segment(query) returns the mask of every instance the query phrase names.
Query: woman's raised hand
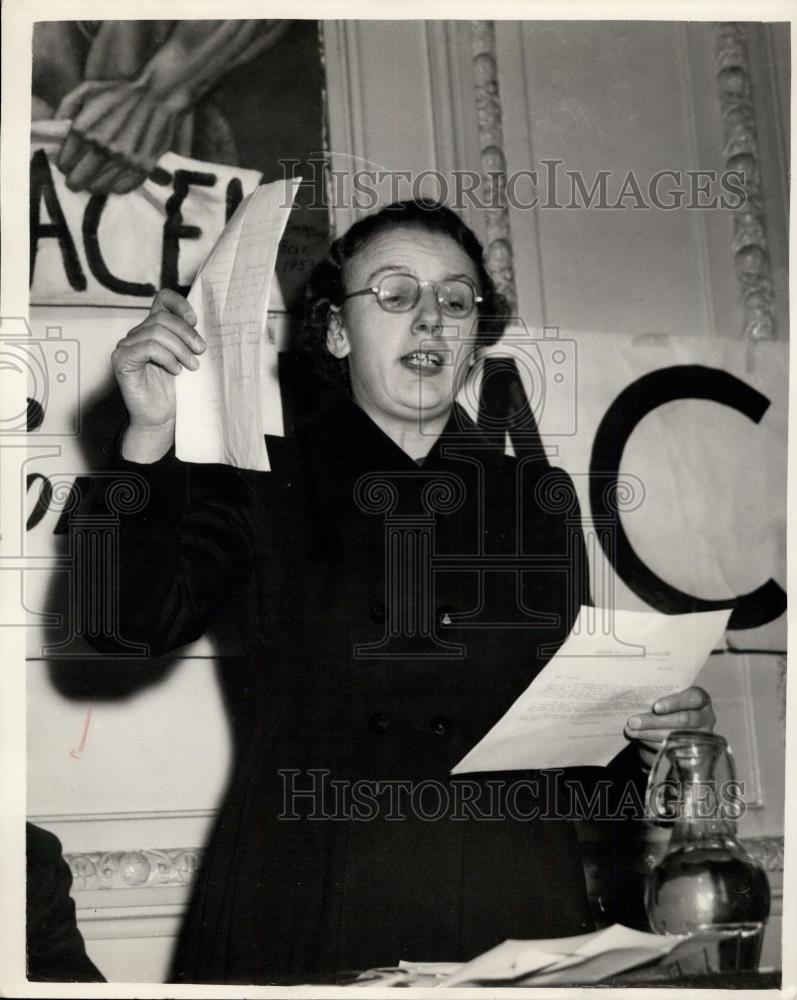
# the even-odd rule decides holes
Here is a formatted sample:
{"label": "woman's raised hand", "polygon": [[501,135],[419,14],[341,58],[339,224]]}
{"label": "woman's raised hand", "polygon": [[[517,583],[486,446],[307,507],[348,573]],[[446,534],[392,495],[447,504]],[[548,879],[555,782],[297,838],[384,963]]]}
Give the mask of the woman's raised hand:
{"label": "woman's raised hand", "polygon": [[112,356],[113,367],[130,420],[122,446],[122,454],[127,459],[140,462],[154,462],[169,450],[174,439],[176,405],[174,379],[184,368],[195,370],[199,365],[199,356],[206,348],[206,343],[194,328],[197,319],[189,303],[182,295],[164,288],[156,295],[147,318],[127,334],[118,344]]}

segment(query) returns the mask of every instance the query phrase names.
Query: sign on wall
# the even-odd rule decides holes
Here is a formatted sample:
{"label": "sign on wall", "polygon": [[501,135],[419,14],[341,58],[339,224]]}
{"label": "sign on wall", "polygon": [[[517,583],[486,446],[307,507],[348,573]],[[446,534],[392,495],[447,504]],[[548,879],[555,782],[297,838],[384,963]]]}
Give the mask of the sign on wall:
{"label": "sign on wall", "polygon": [[[64,355],[66,386],[80,381],[80,405],[88,416],[78,437],[75,406],[64,408],[62,428],[46,406],[36,435],[72,434],[74,475],[99,468],[95,443],[105,430],[91,416],[97,396],[112,396],[106,359],[113,343],[137,321],[136,314],[89,322],[87,313],[67,315],[72,306],[145,308],[158,286],[186,289],[236,205],[259,181],[298,170],[320,146],[322,71],[314,22],[105,21],[101,22],[41,22],[34,31],[33,132],[31,151],[31,303],[52,308],[36,315],[82,350],[79,364],[71,347],[55,345],[48,332],[37,331],[43,359]],[[503,380],[503,418],[521,396],[520,415],[510,419],[509,445],[520,452],[541,436],[551,462],[564,466],[576,484],[591,562],[593,599],[601,604],[674,613],[734,603],[729,635],[741,647],[785,649],[785,542],[786,348],[781,344],[755,344],[693,336],[654,338],[510,330],[482,367],[477,368],[463,399],[474,416],[486,417],[482,372]],[[161,112],[132,81],[160,73],[163,90],[178,48],[187,61],[200,52],[217,54],[212,88],[191,95],[183,115],[158,132]],[[325,210],[301,201],[318,193],[305,189],[281,245],[278,279],[287,303],[304,279],[326,236]],[[43,531],[46,469],[33,468],[27,483],[30,531]],[[280,81],[291,80],[289,99],[279,91]],[[514,358],[510,381],[503,360]]]}
{"label": "sign on wall", "polygon": [[55,162],[70,122],[38,122],[31,135],[30,212],[31,303],[37,305],[146,306],[162,286],[185,292],[241,200],[258,186],[260,173],[242,168],[201,162],[168,151],[162,156],[156,169],[134,190],[121,195],[69,190],[66,178]]}
{"label": "sign on wall", "polygon": [[323,195],[323,80],[318,21],[268,19],[160,20],[39,21],[33,29],[31,179],[31,302],[36,304],[145,305],[159,287],[186,289],[239,200],[258,183],[298,176],[305,178],[276,265],[285,307],[291,311],[300,304],[304,282],[328,244],[329,222]]}
{"label": "sign on wall", "polygon": [[590,561],[593,601],[601,606],[678,613],[733,606],[727,639],[731,648],[785,650],[786,518],[786,463],[788,372],[787,344],[689,336],[629,336],[585,332],[570,335],[552,328],[539,336],[511,328],[462,392],[462,402],[472,415],[485,417],[485,389],[495,379],[501,381],[510,448],[522,456],[541,441],[550,463],[564,467],[576,485]]}
{"label": "sign on wall", "polygon": [[[564,467],[575,483],[590,562],[592,598],[600,606],[677,613],[733,605],[727,643],[737,649],[785,650],[787,346],[774,342],[748,345],[739,341],[692,337],[633,338],[595,333],[566,334],[555,330],[541,337],[509,330],[503,343],[491,349],[460,395],[465,408],[485,425],[508,427],[506,446],[522,457],[541,441],[549,462]],[[39,429],[27,435],[31,449],[26,482],[25,553],[41,559],[64,555],[69,521],[57,508],[67,506],[68,483],[111,466],[107,448],[124,416],[112,387],[109,362],[111,346],[139,319],[122,309],[111,320],[80,309],[58,327],[63,352],[79,354],[79,393],[71,382],[56,383]],[[26,584],[26,607],[37,617],[46,611],[46,572],[30,572]],[[527,415],[489,414],[489,384],[496,379],[505,400],[526,400]],[[33,310],[35,337],[45,341],[59,315],[56,308]],[[284,323],[273,316],[268,332],[278,346],[285,346]],[[522,396],[506,382],[517,378]],[[68,567],[64,563],[61,581],[68,582]]]}

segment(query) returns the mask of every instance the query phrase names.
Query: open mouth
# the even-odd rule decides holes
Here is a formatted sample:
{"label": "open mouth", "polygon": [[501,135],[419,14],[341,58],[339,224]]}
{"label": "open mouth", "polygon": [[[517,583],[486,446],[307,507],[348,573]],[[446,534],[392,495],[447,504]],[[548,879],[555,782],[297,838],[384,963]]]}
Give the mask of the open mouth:
{"label": "open mouth", "polygon": [[444,364],[444,358],[442,354],[434,351],[415,351],[403,356],[400,360],[402,364],[411,369],[417,371],[436,371],[441,369]]}

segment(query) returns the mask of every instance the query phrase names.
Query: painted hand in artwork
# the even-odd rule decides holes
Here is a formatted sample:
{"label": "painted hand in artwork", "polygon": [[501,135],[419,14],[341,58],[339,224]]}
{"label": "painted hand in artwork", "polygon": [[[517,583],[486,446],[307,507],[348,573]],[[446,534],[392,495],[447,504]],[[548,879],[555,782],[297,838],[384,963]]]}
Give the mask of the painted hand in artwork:
{"label": "painted hand in artwork", "polygon": [[171,148],[177,129],[196,104],[230,69],[244,64],[277,44],[291,23],[283,20],[215,21],[179,21],[165,42],[134,79],[85,80],[63,98],[54,117],[73,122],[56,160],[71,190],[105,194],[123,194],[137,188],[152,171],[161,155]]}

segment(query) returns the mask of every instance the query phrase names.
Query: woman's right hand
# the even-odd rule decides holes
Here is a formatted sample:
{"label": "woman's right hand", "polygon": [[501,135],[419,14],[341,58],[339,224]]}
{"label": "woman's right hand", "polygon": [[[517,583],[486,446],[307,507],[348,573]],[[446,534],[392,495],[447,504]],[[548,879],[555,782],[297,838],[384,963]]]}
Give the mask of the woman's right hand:
{"label": "woman's right hand", "polygon": [[199,365],[198,355],[206,350],[206,343],[194,329],[197,319],[187,300],[182,295],[164,288],[156,296],[146,319],[127,334],[118,344],[112,356],[112,364],[130,420],[122,447],[122,455],[131,461],[152,462],[166,453],[174,439],[176,403],[174,379],[183,369],[196,370]]}

